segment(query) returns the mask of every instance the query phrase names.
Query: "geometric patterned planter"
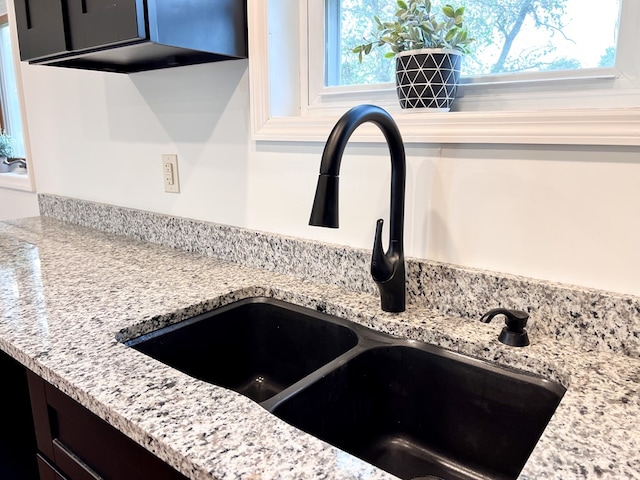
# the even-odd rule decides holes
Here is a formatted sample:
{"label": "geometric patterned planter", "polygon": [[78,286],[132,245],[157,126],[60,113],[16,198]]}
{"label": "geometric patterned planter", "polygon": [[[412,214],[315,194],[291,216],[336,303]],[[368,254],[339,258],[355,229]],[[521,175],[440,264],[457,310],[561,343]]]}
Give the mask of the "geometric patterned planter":
{"label": "geometric patterned planter", "polygon": [[426,48],[428,49],[410,50],[396,54],[396,88],[401,108],[405,109],[422,108],[445,111],[449,111],[451,105],[455,98],[460,76],[460,68],[462,56],[458,50]]}

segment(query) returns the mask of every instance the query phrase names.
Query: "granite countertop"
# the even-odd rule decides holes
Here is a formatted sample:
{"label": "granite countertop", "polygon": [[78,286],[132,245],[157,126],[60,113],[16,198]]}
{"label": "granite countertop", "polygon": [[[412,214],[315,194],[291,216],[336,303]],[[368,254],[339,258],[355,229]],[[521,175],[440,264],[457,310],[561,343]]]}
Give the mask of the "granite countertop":
{"label": "granite countertop", "polygon": [[496,340],[502,326],[444,316],[428,309],[412,306],[402,314],[382,313],[374,296],[121,237],[43,217],[0,223],[0,349],[1,349],[192,479],[387,479],[396,478],[284,423],[247,398],[226,389],[198,381],[127,347],[120,341],[245,297],[263,295],[314,308],[320,306],[328,312],[390,334],[425,341],[462,353],[522,369],[560,381],[568,390],[521,474],[521,478],[640,478],[640,361],[620,354],[584,351],[569,342],[541,336],[532,339],[532,345],[521,349],[504,346]]}

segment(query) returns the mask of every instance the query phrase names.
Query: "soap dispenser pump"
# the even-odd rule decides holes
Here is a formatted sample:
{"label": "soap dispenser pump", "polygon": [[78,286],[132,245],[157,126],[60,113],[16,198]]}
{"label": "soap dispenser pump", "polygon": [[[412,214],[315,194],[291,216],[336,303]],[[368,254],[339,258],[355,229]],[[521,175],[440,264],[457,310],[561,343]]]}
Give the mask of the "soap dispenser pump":
{"label": "soap dispenser pump", "polygon": [[529,317],[528,313],[520,310],[513,310],[502,308],[496,308],[489,311],[482,316],[480,320],[485,323],[489,323],[496,315],[503,315],[506,317],[505,322],[505,326],[502,330],[498,339],[500,342],[510,346],[521,347],[528,346],[530,343],[525,327]]}

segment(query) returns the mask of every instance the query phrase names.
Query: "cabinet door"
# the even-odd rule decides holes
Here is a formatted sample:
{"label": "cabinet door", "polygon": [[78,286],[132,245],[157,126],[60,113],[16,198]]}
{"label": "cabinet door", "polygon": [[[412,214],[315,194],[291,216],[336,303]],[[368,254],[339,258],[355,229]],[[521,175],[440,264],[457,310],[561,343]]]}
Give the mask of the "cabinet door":
{"label": "cabinet door", "polygon": [[110,46],[116,44],[138,40],[147,38],[144,19],[144,8],[142,0],[67,0],[70,46],[73,51]]}
{"label": "cabinet door", "polygon": [[0,376],[1,380],[0,395],[0,411],[5,416],[0,424],[0,479],[38,480],[39,476],[36,461],[36,441],[34,431],[34,425],[29,402],[29,393],[25,368],[0,350]]}
{"label": "cabinet door", "polygon": [[69,46],[65,32],[66,28],[63,12],[62,0],[14,0],[17,28],[19,40],[21,60],[29,60],[68,52]]}

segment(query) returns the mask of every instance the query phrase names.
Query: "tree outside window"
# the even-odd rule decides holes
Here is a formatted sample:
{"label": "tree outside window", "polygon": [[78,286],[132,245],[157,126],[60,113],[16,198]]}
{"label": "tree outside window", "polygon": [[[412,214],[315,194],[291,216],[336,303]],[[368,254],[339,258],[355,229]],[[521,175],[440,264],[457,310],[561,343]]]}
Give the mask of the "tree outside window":
{"label": "tree outside window", "polygon": [[[620,0],[604,0],[588,5],[582,0],[465,0],[465,18],[471,34],[475,39],[471,54],[465,56],[461,73],[467,76],[584,69],[615,66],[615,61]],[[392,18],[397,5],[395,0],[327,0],[327,9],[340,12],[326,18],[341,18],[335,25],[327,25],[326,33],[340,48],[327,56],[328,71],[340,72],[327,77],[327,85],[350,85],[393,82],[393,62],[383,57],[383,52],[376,48],[360,65],[356,55],[351,52],[352,47],[361,43],[375,30],[374,15],[378,15],[381,19]],[[433,1],[433,8],[442,8],[448,1]],[[452,4],[459,7],[461,2]]]}

